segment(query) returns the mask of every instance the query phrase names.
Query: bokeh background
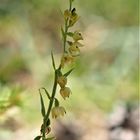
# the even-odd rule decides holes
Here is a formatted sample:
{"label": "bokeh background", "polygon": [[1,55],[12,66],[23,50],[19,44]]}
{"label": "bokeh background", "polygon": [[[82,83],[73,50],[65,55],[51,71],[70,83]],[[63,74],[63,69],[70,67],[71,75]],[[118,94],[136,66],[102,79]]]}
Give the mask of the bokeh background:
{"label": "bokeh background", "polygon": [[[72,90],[72,94],[69,99],[65,101],[57,94],[60,101],[67,111],[67,115],[63,118],[57,120],[53,120],[53,134],[57,135],[57,140],[138,140],[139,129],[139,97],[138,93],[139,81],[139,35],[139,17],[138,13],[139,5],[138,0],[75,0],[74,4],[81,18],[74,28],[80,30],[83,34],[84,39],[83,42],[84,46],[81,50],[81,56],[76,60],[75,69],[69,78],[68,84]],[[33,140],[34,137],[39,134],[40,126],[42,120],[40,112],[40,104],[38,90],[40,87],[44,87],[51,92],[53,80],[53,69],[51,63],[51,58],[50,53],[52,49],[57,65],[59,64],[62,48],[62,38],[60,32],[60,27],[64,23],[61,11],[65,10],[68,6],[68,0],[0,0],[0,140]],[[46,99],[46,107],[48,104],[47,97]]]}

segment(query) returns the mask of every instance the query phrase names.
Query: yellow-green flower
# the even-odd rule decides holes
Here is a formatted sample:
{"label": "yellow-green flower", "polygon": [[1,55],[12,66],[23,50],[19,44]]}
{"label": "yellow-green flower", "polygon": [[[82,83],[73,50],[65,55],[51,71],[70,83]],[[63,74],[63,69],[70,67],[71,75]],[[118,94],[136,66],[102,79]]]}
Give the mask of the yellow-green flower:
{"label": "yellow-green flower", "polygon": [[71,13],[68,9],[64,11],[64,16],[65,20],[69,18],[70,18],[71,14]]}
{"label": "yellow-green flower", "polygon": [[80,32],[76,31],[75,31],[72,37],[73,37],[74,41],[77,42],[79,40],[83,40],[83,38]]}
{"label": "yellow-green flower", "polygon": [[67,41],[67,42],[70,46],[74,45],[78,47],[83,47],[84,45],[77,41],[75,42]]}
{"label": "yellow-green flower", "polygon": [[74,16],[72,16],[69,22],[69,26],[71,27],[72,26],[76,23],[79,18],[77,14]]}
{"label": "yellow-green flower", "polygon": [[79,55],[80,54],[80,50],[79,47],[74,44],[69,47],[69,52],[70,52],[73,57],[74,55],[74,57]]}
{"label": "yellow-green flower", "polygon": [[74,7],[73,10],[71,12],[70,20],[69,21],[69,25],[70,27],[74,25],[77,21],[79,18],[78,14],[76,13],[76,9]]}
{"label": "yellow-green flower", "polygon": [[84,45],[78,42],[74,42],[74,46],[75,45],[78,47],[83,47]]}
{"label": "yellow-green flower", "polygon": [[61,88],[65,87],[65,86],[67,83],[67,78],[65,76],[61,76],[59,77],[58,77],[57,81]]}
{"label": "yellow-green flower", "polygon": [[73,62],[74,61],[74,57],[67,53],[63,54],[63,55],[61,59],[61,65],[62,69],[66,64],[69,64]]}
{"label": "yellow-green flower", "polygon": [[56,118],[60,116],[64,116],[65,113],[66,115],[66,112],[64,108],[65,107],[59,106],[55,107],[53,107],[52,110],[52,118]]}
{"label": "yellow-green flower", "polygon": [[70,96],[71,92],[70,88],[68,87],[63,87],[65,88],[61,88],[60,91],[61,96],[65,99],[65,98]]}

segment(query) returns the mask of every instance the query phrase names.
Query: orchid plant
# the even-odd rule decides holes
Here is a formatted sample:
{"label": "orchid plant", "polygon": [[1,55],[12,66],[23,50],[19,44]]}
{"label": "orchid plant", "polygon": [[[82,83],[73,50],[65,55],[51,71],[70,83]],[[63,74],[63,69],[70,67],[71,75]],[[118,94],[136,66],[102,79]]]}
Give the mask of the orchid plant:
{"label": "orchid plant", "polygon": [[[55,137],[49,137],[48,134],[50,133],[51,129],[51,122],[50,115],[54,119],[58,118],[60,116],[64,116],[66,113],[66,111],[64,107],[60,105],[59,100],[55,97],[57,88],[59,85],[60,89],[60,94],[64,100],[70,96],[71,94],[71,90],[67,85],[67,81],[68,77],[71,73],[73,70],[73,68],[71,68],[68,72],[64,73],[63,70],[65,66],[70,64],[74,62],[76,58],[76,57],[80,55],[80,47],[84,46],[78,41],[83,40],[83,38],[80,32],[78,31],[71,32],[70,30],[75,24],[78,21],[79,17],[76,11],[76,8],[73,8],[73,4],[74,0],[69,0],[69,9],[66,9],[63,14],[64,20],[64,27],[61,27],[61,31],[63,40],[63,50],[59,66],[57,67],[56,68],[54,57],[52,51],[51,53],[52,63],[54,71],[54,81],[51,96],[49,93],[46,89],[47,88],[43,88],[39,89],[41,106],[41,111],[43,119],[43,122],[40,129],[40,135],[33,139],[36,140],[55,140]],[[47,110],[46,109],[43,98],[41,92],[41,90],[44,90],[49,100],[49,104]]]}

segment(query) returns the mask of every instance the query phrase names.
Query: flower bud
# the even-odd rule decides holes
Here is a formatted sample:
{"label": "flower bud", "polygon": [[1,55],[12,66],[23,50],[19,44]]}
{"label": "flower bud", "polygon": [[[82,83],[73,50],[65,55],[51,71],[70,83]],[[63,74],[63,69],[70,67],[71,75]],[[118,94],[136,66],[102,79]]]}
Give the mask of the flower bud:
{"label": "flower bud", "polygon": [[65,87],[65,86],[67,83],[67,78],[64,76],[60,76],[59,78],[58,76],[57,82],[60,86],[61,88]]}
{"label": "flower bud", "polygon": [[71,27],[77,22],[79,18],[77,14],[76,14],[72,16],[71,17],[69,23],[70,28]]}
{"label": "flower bud", "polygon": [[74,7],[71,12],[70,20],[69,21],[69,25],[70,27],[74,25],[77,21],[79,18],[78,14],[76,13],[76,9]]}
{"label": "flower bud", "polygon": [[69,18],[71,15],[71,13],[68,9],[64,11],[64,16],[65,20]]}
{"label": "flower bud", "polygon": [[[51,127],[47,126],[45,131],[47,135],[48,134],[51,132]],[[41,131],[40,129],[41,133],[43,133],[43,132],[44,127],[42,123],[41,127]]]}
{"label": "flower bud", "polygon": [[51,131],[51,127],[47,127],[46,130],[46,134],[49,134]]}
{"label": "flower bud", "polygon": [[61,95],[64,99],[65,101],[65,98],[70,96],[71,91],[69,87],[65,87],[60,89],[60,93]]}

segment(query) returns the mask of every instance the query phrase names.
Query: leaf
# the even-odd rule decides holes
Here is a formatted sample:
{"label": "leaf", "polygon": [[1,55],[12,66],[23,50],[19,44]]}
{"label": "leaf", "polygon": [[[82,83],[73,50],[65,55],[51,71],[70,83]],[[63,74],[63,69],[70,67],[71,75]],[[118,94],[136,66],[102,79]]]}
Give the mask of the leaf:
{"label": "leaf", "polygon": [[59,106],[59,102],[57,98],[55,98],[55,107],[58,107]]}
{"label": "leaf", "polygon": [[[51,98],[48,91],[47,92],[46,88],[42,87],[41,89],[45,89],[44,90],[46,94],[49,99]],[[39,90],[40,90],[40,89],[39,88]]]}
{"label": "leaf", "polygon": [[52,63],[54,70],[56,70],[55,63],[54,59],[53,52],[51,52]]}
{"label": "leaf", "polygon": [[62,37],[65,38],[65,33],[62,27],[61,28]]}
{"label": "leaf", "polygon": [[66,77],[75,69],[73,68],[71,69],[63,75]]}
{"label": "leaf", "polygon": [[34,140],[40,140],[42,136],[36,136],[38,137],[34,138]]}
{"label": "leaf", "polygon": [[70,32],[67,33],[68,36],[73,37],[74,33]]}
{"label": "leaf", "polygon": [[43,117],[45,117],[45,113],[46,115],[45,111],[45,107],[43,99],[41,94],[40,92],[40,96],[41,106],[41,112]]}

